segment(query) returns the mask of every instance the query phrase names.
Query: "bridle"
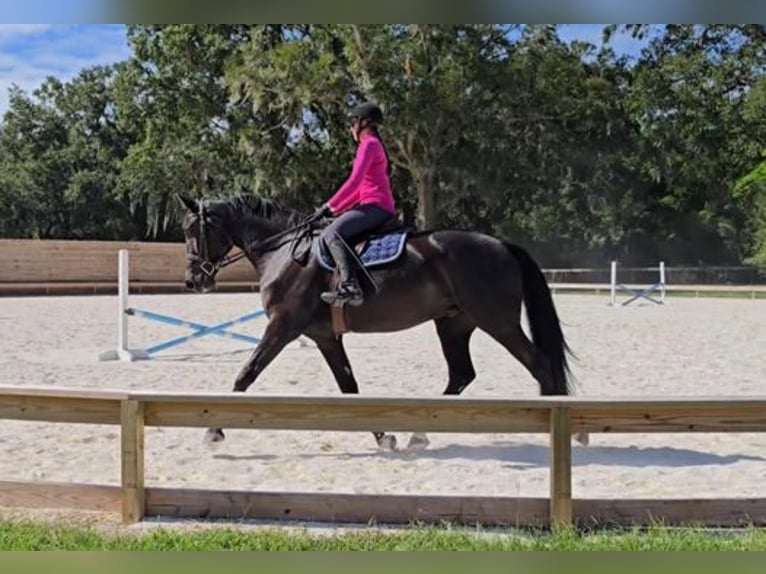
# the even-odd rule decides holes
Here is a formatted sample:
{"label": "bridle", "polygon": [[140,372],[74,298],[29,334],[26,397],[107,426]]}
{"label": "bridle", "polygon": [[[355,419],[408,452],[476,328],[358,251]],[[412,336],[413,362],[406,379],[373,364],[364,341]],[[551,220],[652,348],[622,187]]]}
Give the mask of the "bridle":
{"label": "bridle", "polygon": [[[198,202],[199,234],[197,241],[197,254],[186,254],[187,261],[191,263],[197,263],[201,271],[210,278],[214,277],[220,269],[235,263],[249,254],[255,252],[266,253],[275,250],[292,241],[296,246],[301,240],[311,234],[311,225],[318,219],[312,215],[295,225],[268,237],[262,240],[255,241],[248,245],[238,253],[232,256],[227,255],[215,263],[209,260],[207,251],[205,201],[201,199]],[[305,232],[273,245],[268,245],[277,240],[301,230]]]}
{"label": "bridle", "polygon": [[205,202],[201,198],[198,202],[199,234],[197,241],[197,253],[187,253],[186,258],[189,263],[198,264],[200,271],[210,278],[213,278],[221,268],[228,266],[245,257],[245,251],[232,256],[225,256],[220,260],[216,262],[209,261],[206,234],[206,225]]}

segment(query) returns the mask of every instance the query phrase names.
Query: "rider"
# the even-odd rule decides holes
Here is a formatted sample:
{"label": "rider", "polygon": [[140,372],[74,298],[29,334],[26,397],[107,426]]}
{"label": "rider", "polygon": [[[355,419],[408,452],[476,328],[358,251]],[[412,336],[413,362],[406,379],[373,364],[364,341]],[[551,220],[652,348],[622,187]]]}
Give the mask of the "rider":
{"label": "rider", "polygon": [[320,238],[333,258],[340,273],[340,284],[336,292],[329,291],[321,293],[321,298],[325,303],[341,305],[345,304],[360,305],[363,301],[362,290],[351,268],[348,250],[348,244],[367,231],[377,227],[396,215],[396,209],[390,183],[390,166],[387,152],[378,132],[378,127],[383,121],[382,111],[375,103],[367,102],[353,108],[348,117],[353,138],[358,145],[350,176],[329,200],[315,210],[315,217],[333,215],[337,217],[323,232]]}

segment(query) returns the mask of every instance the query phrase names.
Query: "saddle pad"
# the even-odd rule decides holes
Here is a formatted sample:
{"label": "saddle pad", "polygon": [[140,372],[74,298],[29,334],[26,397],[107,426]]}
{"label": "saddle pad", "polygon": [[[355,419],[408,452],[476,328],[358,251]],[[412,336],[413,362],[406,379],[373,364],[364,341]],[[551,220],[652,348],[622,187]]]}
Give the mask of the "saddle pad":
{"label": "saddle pad", "polygon": [[[364,249],[359,257],[365,267],[372,267],[379,266],[395,261],[403,252],[406,244],[407,234],[406,230],[372,237],[366,239]],[[330,271],[335,270],[335,264],[329,255],[325,253],[321,246],[321,241],[316,241],[313,248],[314,254],[321,266]]]}

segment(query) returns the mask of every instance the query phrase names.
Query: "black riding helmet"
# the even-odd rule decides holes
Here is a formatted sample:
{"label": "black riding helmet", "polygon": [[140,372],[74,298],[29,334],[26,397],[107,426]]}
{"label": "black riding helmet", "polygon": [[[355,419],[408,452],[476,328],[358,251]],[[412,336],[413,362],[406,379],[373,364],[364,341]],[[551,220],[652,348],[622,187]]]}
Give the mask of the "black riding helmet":
{"label": "black riding helmet", "polygon": [[352,122],[358,120],[360,123],[365,122],[368,124],[379,124],[383,123],[383,114],[381,109],[375,104],[371,102],[367,102],[356,106],[348,114],[348,120]]}

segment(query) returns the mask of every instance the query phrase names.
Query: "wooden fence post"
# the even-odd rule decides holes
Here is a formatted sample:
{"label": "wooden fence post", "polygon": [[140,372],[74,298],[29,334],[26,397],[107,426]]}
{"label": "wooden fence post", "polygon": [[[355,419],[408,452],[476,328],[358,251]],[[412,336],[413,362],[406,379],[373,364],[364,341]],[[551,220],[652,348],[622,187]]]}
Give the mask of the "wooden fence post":
{"label": "wooden fence post", "polygon": [[572,524],[571,451],[571,424],[569,408],[564,407],[553,407],[550,413],[550,523],[551,529]]}
{"label": "wooden fence post", "polygon": [[144,410],[142,402],[135,400],[122,400],[121,405],[121,457],[122,517],[123,523],[134,523],[139,521],[143,518],[145,509],[144,475]]}

